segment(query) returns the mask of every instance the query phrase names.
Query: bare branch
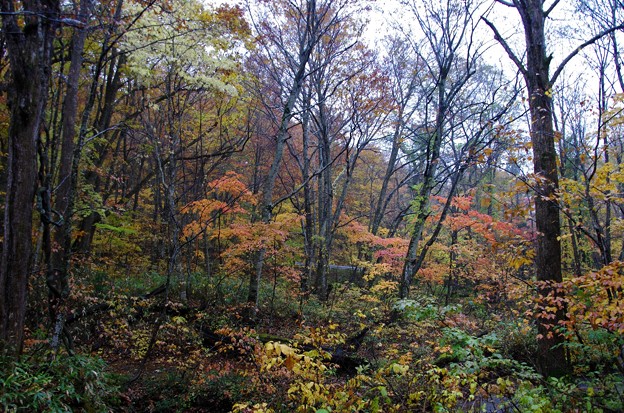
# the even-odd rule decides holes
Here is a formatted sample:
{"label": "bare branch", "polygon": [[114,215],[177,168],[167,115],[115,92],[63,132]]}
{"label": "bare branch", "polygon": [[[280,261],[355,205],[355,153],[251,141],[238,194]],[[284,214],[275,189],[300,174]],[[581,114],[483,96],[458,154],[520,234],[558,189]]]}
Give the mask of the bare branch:
{"label": "bare branch", "polygon": [[515,8],[515,5],[512,3],[502,0],[494,0],[498,3],[504,5],[508,7]]}
{"label": "bare branch", "polygon": [[520,60],[511,49],[507,42],[503,38],[496,28],[493,23],[492,23],[483,16],[481,18],[490,28],[494,32],[494,36],[495,40],[499,42],[499,44],[503,47],[510,58],[514,63],[525,78],[527,74],[527,70],[526,69]]}
{"label": "bare branch", "polygon": [[544,17],[548,17],[549,15],[558,4],[561,1],[559,0],[555,0],[549,8],[543,13]]}
{"label": "bare branch", "polygon": [[563,70],[566,64],[573,58],[581,51],[585,48],[593,44],[605,36],[618,30],[624,29],[624,23],[616,26],[609,28],[596,35],[579,46],[573,51],[563,60],[554,73],[550,80],[551,86],[556,80]]}

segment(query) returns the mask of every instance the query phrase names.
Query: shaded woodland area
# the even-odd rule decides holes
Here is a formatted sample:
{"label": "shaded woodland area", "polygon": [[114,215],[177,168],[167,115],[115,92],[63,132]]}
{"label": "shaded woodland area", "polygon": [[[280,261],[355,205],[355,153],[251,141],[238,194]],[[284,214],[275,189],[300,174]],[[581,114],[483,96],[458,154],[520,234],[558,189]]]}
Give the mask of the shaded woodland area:
{"label": "shaded woodland area", "polygon": [[0,266],[0,405],[4,411],[287,412],[615,412],[624,410],[624,79],[620,46],[624,24],[624,4],[619,0],[497,0],[409,0],[387,7],[361,0],[252,0],[238,5],[186,0],[0,0],[0,182],[3,218]]}

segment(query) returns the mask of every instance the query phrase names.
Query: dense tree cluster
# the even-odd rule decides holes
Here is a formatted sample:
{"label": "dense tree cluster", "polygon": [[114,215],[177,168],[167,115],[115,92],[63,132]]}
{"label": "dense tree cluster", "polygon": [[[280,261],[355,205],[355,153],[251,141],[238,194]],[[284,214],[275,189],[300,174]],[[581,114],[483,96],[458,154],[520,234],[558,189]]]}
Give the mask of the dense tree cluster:
{"label": "dense tree cluster", "polygon": [[[371,36],[370,19],[383,15],[374,3],[358,0],[250,0],[242,5],[215,5],[197,0],[0,0],[0,175],[3,222],[0,267],[0,354],[3,409],[91,409],[91,403],[136,409],[132,397],[154,401],[159,369],[181,374],[186,389],[169,397],[177,409],[204,407],[208,411],[465,411],[487,407],[525,411],[618,410],[624,406],[624,304],[621,297],[624,280],[624,84],[619,44],[624,26],[624,6],[617,0],[586,0],[565,4],[535,0],[403,1],[385,22],[388,31]],[[32,371],[30,390],[42,395],[30,403],[18,377]],[[88,375],[101,370],[121,373],[117,385]],[[114,385],[123,387],[127,400],[107,400]]]}

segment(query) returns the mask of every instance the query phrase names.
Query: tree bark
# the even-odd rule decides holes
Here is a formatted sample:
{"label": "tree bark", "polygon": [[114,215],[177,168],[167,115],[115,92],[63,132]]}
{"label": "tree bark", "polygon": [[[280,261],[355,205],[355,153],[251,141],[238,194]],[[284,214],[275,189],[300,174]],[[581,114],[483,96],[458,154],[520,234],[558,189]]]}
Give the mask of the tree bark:
{"label": "tree bark", "polygon": [[8,92],[9,106],[11,111],[8,142],[7,183],[4,216],[4,233],[0,266],[0,341],[9,354],[19,354],[22,349],[29,277],[31,268],[33,203],[37,184],[37,148],[47,95],[51,64],[52,44],[59,13],[59,0],[15,2],[11,0],[1,0],[0,7],[2,13],[2,24],[10,66],[11,79]]}
{"label": "tree bark", "polygon": [[[505,49],[524,77],[527,89],[530,117],[530,135],[532,144],[535,181],[535,196],[536,248],[535,267],[536,279],[540,282],[537,295],[542,298],[552,295],[559,296],[552,284],[562,282],[559,206],[557,192],[559,186],[557,169],[552,106],[552,84],[564,66],[584,45],[568,56],[559,67],[551,80],[549,73],[551,58],[547,53],[545,34],[545,21],[551,9],[544,11],[544,0],[513,0],[513,5],[520,15],[524,29],[526,52],[526,67],[513,52],[492,23],[484,19],[487,25],[494,31],[495,37]],[[564,337],[554,331],[560,321],[565,319],[565,308],[559,308],[554,319],[538,320],[538,361],[540,369],[546,376],[563,374],[569,369],[563,345]]]}
{"label": "tree bark", "polygon": [[[524,74],[527,87],[531,123],[530,130],[532,144],[534,173],[537,180],[534,202],[537,239],[535,263],[537,281],[543,282],[539,290],[540,296],[544,297],[554,292],[550,283],[562,282],[559,205],[556,192],[559,186],[557,169],[551,96],[552,92],[549,76],[549,69],[551,58],[547,53],[545,38],[545,14],[542,0],[533,0],[519,1],[514,2],[523,22],[526,45],[526,70]],[[540,368],[545,375],[556,375],[564,373],[567,369],[563,336],[553,332],[559,321],[565,318],[564,310],[560,309],[553,320],[543,320],[538,323],[538,347]]]}
{"label": "tree bark", "polygon": [[[62,113],[62,135],[59,180],[56,190],[55,208],[60,215],[61,222],[54,234],[54,246],[50,266],[47,270],[47,282],[49,290],[49,306],[51,321],[56,324],[54,331],[61,335],[63,328],[63,303],[69,292],[68,280],[71,249],[72,214],[77,183],[78,163],[79,158],[75,158],[76,146],[75,142],[78,107],[78,84],[83,61],[82,54],[87,35],[86,27],[74,27],[69,72],[67,78],[67,86]],[[80,21],[86,22],[90,7],[90,0],[83,0],[80,5],[77,14]],[[52,343],[59,343],[58,337],[53,337]]]}

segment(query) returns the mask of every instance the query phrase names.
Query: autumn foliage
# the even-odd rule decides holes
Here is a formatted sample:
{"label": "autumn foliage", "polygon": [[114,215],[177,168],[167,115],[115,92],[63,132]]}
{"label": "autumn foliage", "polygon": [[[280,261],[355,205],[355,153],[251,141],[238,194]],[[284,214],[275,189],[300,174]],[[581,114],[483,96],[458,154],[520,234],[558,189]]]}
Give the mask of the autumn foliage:
{"label": "autumn foliage", "polygon": [[[388,36],[371,43],[369,21],[377,13],[369,3],[353,0],[249,1],[244,6],[208,4],[199,0],[34,2],[0,0],[3,27],[0,36],[0,168],[4,215],[0,277],[0,411],[162,411],[269,413],[510,411],[531,412],[608,412],[624,410],[624,176],[623,101],[619,46],[621,10],[584,17],[602,30],[586,24],[578,33],[592,40],[570,55],[580,62],[594,57],[575,54],[603,40],[595,61],[584,62],[600,76],[599,99],[559,70],[560,86],[537,90],[486,59],[491,46],[477,37],[478,29],[498,30],[481,5],[471,2],[400,2],[402,19],[387,27]],[[538,128],[552,119],[554,151],[540,155]],[[18,66],[31,62],[41,77],[30,90]],[[505,49],[527,83],[526,53]],[[530,171],[536,156],[548,157],[556,169]],[[535,96],[548,104],[548,117],[536,119]],[[547,240],[562,256],[545,261]],[[555,219],[548,221],[557,231],[544,231],[544,207]],[[561,272],[560,281],[543,273],[550,265]],[[29,129],[29,157],[20,156]],[[534,2],[509,2],[521,11]],[[24,61],[27,51],[41,54]]]}

